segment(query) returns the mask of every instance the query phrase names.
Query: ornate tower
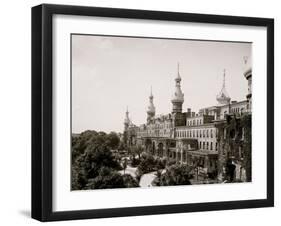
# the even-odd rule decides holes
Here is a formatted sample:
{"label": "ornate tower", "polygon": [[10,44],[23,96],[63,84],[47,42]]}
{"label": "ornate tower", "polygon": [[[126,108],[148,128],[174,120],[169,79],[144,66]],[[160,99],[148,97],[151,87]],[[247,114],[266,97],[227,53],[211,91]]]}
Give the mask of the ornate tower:
{"label": "ornate tower", "polygon": [[153,101],[152,86],[151,88],[151,92],[149,98],[149,103],[147,111],[147,121],[150,121],[155,115],[155,107]]}
{"label": "ornate tower", "polygon": [[181,80],[181,79],[179,71],[179,64],[178,62],[177,73],[177,77],[175,79],[175,91],[172,97],[171,101],[173,106],[172,111],[172,113],[181,113],[182,111],[182,105],[184,101],[184,95],[181,90],[181,84],[180,86]]}
{"label": "ornate tower", "polygon": [[225,81],[226,72],[224,68],[223,75],[223,83],[222,88],[219,94],[217,95],[216,100],[218,101],[219,105],[225,105],[229,104],[231,99],[228,94],[226,90]]}

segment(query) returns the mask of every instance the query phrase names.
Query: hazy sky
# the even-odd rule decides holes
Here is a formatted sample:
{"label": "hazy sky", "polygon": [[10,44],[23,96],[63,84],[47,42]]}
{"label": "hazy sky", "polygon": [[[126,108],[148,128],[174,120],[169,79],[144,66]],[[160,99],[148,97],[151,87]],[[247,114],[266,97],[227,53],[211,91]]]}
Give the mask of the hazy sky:
{"label": "hazy sky", "polygon": [[247,93],[247,82],[243,75],[244,68],[243,57],[251,55],[251,44],[247,43],[216,42],[204,41],[156,39],[80,35],[72,35],[72,129],[74,133],[79,133],[87,129],[107,132],[111,131],[122,132],[126,108],[128,105],[130,117],[134,124],[138,125],[146,122],[146,110],[149,102],[150,86],[152,86],[156,110],[156,114],[166,114],[171,112],[172,107],[171,98],[175,85],[174,79],[177,73],[177,62],[180,62],[180,72],[182,79],[181,85],[184,96],[183,110],[190,108],[196,112],[201,108],[216,105],[216,96],[219,92],[222,85],[223,69],[226,69],[226,89],[232,100],[244,100]]}

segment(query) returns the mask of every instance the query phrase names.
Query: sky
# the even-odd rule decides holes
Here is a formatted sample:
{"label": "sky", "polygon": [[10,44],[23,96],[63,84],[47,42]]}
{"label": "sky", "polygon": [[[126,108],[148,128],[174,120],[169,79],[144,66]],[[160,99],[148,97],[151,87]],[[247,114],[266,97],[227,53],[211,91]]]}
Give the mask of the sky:
{"label": "sky", "polygon": [[196,112],[202,108],[217,105],[216,96],[221,89],[224,69],[226,70],[226,89],[232,100],[242,101],[246,99],[247,89],[247,81],[243,75],[245,68],[243,60],[244,56],[251,57],[251,43],[244,43],[186,40],[121,37],[86,35],[72,35],[72,133],[79,133],[87,130],[123,132],[126,108],[128,107],[130,118],[134,124],[139,125],[146,122],[146,111],[149,103],[150,87],[152,88],[157,115],[170,113],[172,108],[171,98],[175,88],[175,78],[177,74],[177,66],[179,62],[179,69],[182,80],[181,85],[184,96],[183,111],[189,108]]}

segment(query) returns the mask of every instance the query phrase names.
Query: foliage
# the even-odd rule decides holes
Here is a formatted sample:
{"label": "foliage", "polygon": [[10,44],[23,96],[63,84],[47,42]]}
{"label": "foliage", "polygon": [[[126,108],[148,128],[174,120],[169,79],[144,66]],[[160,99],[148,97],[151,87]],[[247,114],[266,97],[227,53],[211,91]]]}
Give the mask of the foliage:
{"label": "foliage", "polygon": [[244,129],[244,157],[243,166],[245,167],[246,173],[246,180],[250,182],[251,180],[252,182],[252,141],[251,143],[252,137],[252,125],[251,116],[249,115],[244,115],[241,120],[241,124]]}
{"label": "foliage", "polygon": [[107,136],[106,138],[107,146],[112,149],[113,149],[113,150],[118,148],[119,147],[120,139],[117,133],[113,132],[110,132]]}
{"label": "foliage", "polygon": [[106,167],[102,167],[99,171],[97,176],[95,178],[89,179],[85,189],[97,189],[116,188],[123,188],[125,187],[122,175],[116,171],[114,171],[110,168]]}
{"label": "foliage", "polygon": [[131,149],[131,153],[133,157],[133,158],[137,155],[140,160],[141,156],[141,155],[144,150],[142,146],[140,145],[135,145],[137,146],[133,146]]}
{"label": "foliage", "polygon": [[128,174],[122,175],[116,171],[115,171],[110,168],[106,167],[102,167],[99,171],[99,172],[98,176],[94,178],[89,180],[85,188],[86,189],[99,189],[118,188],[135,187],[139,187],[137,182],[132,176]]}
{"label": "foliage", "polygon": [[155,170],[155,162],[156,164],[154,157],[151,155],[143,155],[140,161],[140,163],[137,168],[137,174],[139,175],[143,175],[143,174],[151,172]]}
{"label": "foliage", "polygon": [[[242,167],[244,167],[246,171],[246,180],[251,182],[252,178],[252,147],[251,142],[252,134],[251,132],[252,128],[251,115],[243,115],[239,120],[235,117],[229,117],[227,127],[226,125],[228,142],[229,144],[231,143],[235,145],[235,143],[239,143],[239,142],[242,137],[243,132],[244,134],[243,149],[244,151],[243,156]],[[232,131],[238,131],[237,135],[236,135],[233,140]],[[239,152],[235,152],[237,153],[233,153],[239,157]]]}
{"label": "foliage", "polygon": [[[115,171],[122,169],[115,155],[113,155],[111,150],[119,146],[119,138],[117,134],[112,132],[109,135],[103,132],[89,131],[89,130],[82,133],[78,136],[72,136],[72,167],[71,171],[72,177],[72,190],[85,189],[88,185],[90,180],[100,176],[100,169],[105,168]],[[115,174],[116,183],[119,180]],[[116,186],[119,186],[118,182]],[[105,173],[105,171],[102,172]]]}
{"label": "foliage", "polygon": [[136,157],[132,158],[130,164],[132,167],[136,167],[140,164],[141,160],[138,158],[134,158]]}
{"label": "foliage", "polygon": [[166,160],[161,160],[160,158],[156,158],[156,160],[152,155],[148,154],[144,154],[146,155],[142,155],[140,159],[140,162],[137,168],[137,174],[139,177],[144,174],[154,171],[161,170],[159,169],[164,169],[166,164]]}
{"label": "foliage", "polygon": [[156,177],[153,182],[155,185],[162,186],[184,185],[191,185],[190,179],[192,179],[191,168],[191,167],[184,165],[172,165],[166,169],[164,173],[163,173],[159,171],[157,172]]}

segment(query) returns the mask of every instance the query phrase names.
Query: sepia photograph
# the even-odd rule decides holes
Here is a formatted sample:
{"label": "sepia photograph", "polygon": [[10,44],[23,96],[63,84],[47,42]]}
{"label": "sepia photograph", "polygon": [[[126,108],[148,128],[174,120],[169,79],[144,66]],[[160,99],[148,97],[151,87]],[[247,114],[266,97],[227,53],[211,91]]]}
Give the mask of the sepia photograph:
{"label": "sepia photograph", "polygon": [[252,182],[252,43],[209,40],[196,40],[146,37],[112,36],[89,34],[71,34],[71,155],[71,190],[81,190],[127,188],[148,188],[164,186],[190,185],[205,186],[212,184],[247,183]]}

